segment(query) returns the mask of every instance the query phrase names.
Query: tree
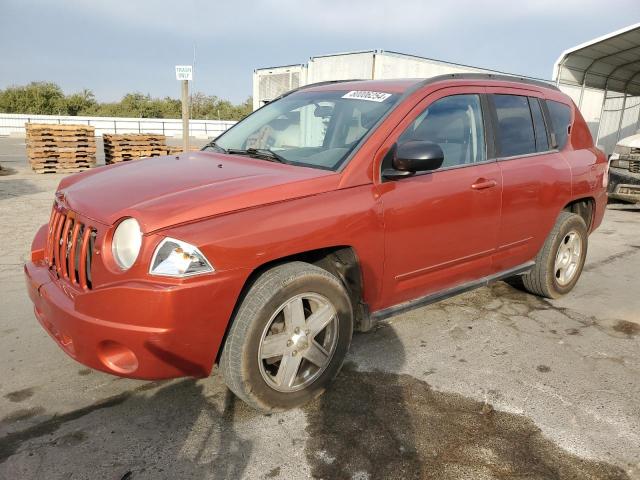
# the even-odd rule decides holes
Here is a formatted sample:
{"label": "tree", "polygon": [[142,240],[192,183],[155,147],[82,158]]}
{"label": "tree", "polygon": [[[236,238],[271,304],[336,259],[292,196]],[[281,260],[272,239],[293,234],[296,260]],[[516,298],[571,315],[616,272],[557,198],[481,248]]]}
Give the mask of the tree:
{"label": "tree", "polygon": [[[92,91],[87,89],[65,96],[57,84],[46,82],[33,82],[25,86],[12,86],[0,91],[0,112],[13,113],[50,114],[104,116],[145,118],[181,118],[181,101],[170,97],[158,98],[138,92],[125,94],[119,102],[103,103],[97,102]],[[199,119],[239,120],[252,112],[252,100],[250,96],[244,103],[237,105],[212,95],[196,92],[191,96],[191,118]]]}
{"label": "tree", "polygon": [[64,103],[65,98],[63,93],[59,86],[53,83],[45,82],[33,82],[25,86],[12,86],[0,92],[0,110],[9,113],[53,114],[67,113]]}
{"label": "tree", "polygon": [[243,103],[239,105],[235,105],[227,100],[220,99],[215,96],[208,96],[201,92],[195,92],[191,98],[191,117],[197,119],[210,119],[233,120],[240,120],[252,112],[252,106],[253,102],[251,96]]}
{"label": "tree", "polygon": [[93,92],[84,88],[82,92],[69,95],[63,100],[66,108],[66,114],[74,116],[81,114],[81,113],[90,109],[97,104]]}

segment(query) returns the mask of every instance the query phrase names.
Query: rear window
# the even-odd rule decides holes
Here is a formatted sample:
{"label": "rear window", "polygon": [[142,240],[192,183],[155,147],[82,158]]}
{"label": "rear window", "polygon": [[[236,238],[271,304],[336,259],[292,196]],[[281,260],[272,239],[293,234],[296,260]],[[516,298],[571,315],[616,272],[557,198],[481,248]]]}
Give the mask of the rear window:
{"label": "rear window", "polygon": [[498,139],[499,155],[502,157],[508,157],[530,154],[536,152],[536,144],[534,130],[531,113],[527,96],[505,95],[493,95],[493,99],[496,110],[498,125]]}
{"label": "rear window", "polygon": [[552,131],[555,133],[558,150],[562,149],[566,144],[568,137],[569,129],[571,122],[571,109],[568,105],[558,102],[550,100],[546,100],[547,105],[551,119],[552,127]]}

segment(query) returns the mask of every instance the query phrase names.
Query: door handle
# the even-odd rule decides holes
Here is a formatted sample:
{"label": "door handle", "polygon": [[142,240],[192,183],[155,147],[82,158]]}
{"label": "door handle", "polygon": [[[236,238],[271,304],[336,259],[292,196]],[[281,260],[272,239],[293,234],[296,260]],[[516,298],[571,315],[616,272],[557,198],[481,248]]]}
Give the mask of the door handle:
{"label": "door handle", "polygon": [[471,185],[471,188],[475,190],[480,190],[494,187],[497,185],[497,181],[493,180],[489,180],[482,178],[478,179],[476,182]]}

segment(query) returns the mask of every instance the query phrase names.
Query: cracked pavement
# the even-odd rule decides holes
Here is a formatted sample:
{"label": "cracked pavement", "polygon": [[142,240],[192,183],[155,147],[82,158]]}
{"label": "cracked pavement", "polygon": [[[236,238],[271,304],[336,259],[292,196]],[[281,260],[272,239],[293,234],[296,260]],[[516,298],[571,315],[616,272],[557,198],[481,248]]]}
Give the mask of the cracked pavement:
{"label": "cracked pavement", "polygon": [[209,379],[146,382],[122,379],[85,368],[67,357],[37,324],[24,287],[22,269],[35,228],[48,220],[55,187],[62,175],[37,175],[27,170],[22,139],[0,137],[0,163],[8,175],[0,175],[0,292],[0,359],[0,478],[90,479],[195,478],[433,478],[640,479],[640,207],[610,205],[602,226],[591,237],[585,270],[574,291],[559,300],[549,301],[528,295],[503,282],[395,317],[370,333],[356,335],[344,370],[330,391],[303,409],[267,416],[256,413],[231,396],[216,372]]}

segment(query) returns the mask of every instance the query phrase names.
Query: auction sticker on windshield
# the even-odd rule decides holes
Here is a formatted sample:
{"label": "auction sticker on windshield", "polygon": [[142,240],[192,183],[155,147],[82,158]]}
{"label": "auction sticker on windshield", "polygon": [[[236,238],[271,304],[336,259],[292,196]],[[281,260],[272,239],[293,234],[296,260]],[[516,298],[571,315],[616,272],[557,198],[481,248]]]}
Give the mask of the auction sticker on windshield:
{"label": "auction sticker on windshield", "polygon": [[391,94],[382,92],[370,91],[351,91],[342,96],[342,98],[364,100],[378,102],[382,102],[391,96]]}

